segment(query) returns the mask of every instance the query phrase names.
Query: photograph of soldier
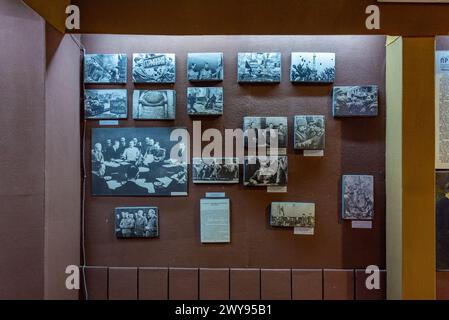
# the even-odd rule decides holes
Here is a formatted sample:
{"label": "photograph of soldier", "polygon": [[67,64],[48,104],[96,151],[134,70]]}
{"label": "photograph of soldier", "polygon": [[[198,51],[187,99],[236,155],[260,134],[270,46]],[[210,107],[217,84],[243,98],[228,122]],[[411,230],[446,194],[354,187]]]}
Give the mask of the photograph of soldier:
{"label": "photograph of soldier", "polygon": [[133,97],[133,118],[137,120],[175,120],[176,100],[176,90],[134,90]]}
{"label": "photograph of soldier", "polygon": [[176,77],[176,73],[175,54],[169,53],[137,53],[133,55],[133,67],[132,74],[134,83],[175,83]]}
{"label": "photograph of soldier", "polygon": [[311,83],[315,82],[326,83],[332,83],[335,79],[335,53],[321,53],[299,52],[292,52],[291,57],[291,61],[290,80],[293,82],[298,82]]}
{"label": "photograph of soldier", "polygon": [[127,89],[87,89],[85,92],[84,106],[85,114],[85,119],[127,119],[128,113]]}
{"label": "photograph of soldier", "polygon": [[86,54],[84,57],[84,83],[126,83],[127,79],[127,54]]}
{"label": "photograph of soldier", "polygon": [[281,202],[274,202],[271,204],[270,217],[270,225],[276,227],[294,227],[315,228],[315,204],[311,203]]}
{"label": "photograph of soldier", "polygon": [[189,81],[223,81],[223,53],[188,53],[187,62],[188,68],[187,72],[187,76]]}
{"label": "photograph of soldier", "polygon": [[270,154],[270,148],[277,149],[277,153],[282,155],[287,153],[288,139],[288,121],[287,117],[244,117],[243,129],[244,131],[245,146],[248,150],[252,150],[256,151],[258,147],[265,147],[267,156]]}
{"label": "photograph of soldier", "polygon": [[449,171],[437,171],[436,176],[436,217],[437,249],[436,253],[437,259],[437,270],[445,270],[449,269]]}
{"label": "photograph of soldier", "polygon": [[189,115],[223,115],[223,87],[188,87],[187,90],[187,111]]}
{"label": "photograph of soldier", "polygon": [[342,86],[340,87],[334,87],[333,92],[333,117],[361,117],[378,116],[378,86]]}
{"label": "photograph of soldier", "polygon": [[214,183],[212,184],[221,183],[239,183],[239,167],[238,158],[193,158],[192,163],[192,171],[193,183]]}
{"label": "photograph of soldier", "polygon": [[372,220],[374,216],[374,177],[367,175],[343,175],[342,180],[343,199],[342,202],[342,219],[359,220]]}
{"label": "photograph of soldier", "polygon": [[271,156],[261,156],[257,157],[245,157],[244,162],[244,186],[286,186],[288,179],[288,160],[287,156],[269,157]]}
{"label": "photograph of soldier", "polygon": [[301,115],[302,116],[295,116],[294,121],[295,126],[294,131],[295,131],[294,140],[294,148],[300,150],[324,150],[325,144],[325,120],[324,116],[318,116],[310,115],[305,116]]}
{"label": "photograph of soldier", "polygon": [[158,207],[121,207],[115,209],[115,231],[117,238],[153,238],[159,236],[158,219]]}
{"label": "photograph of soldier", "polygon": [[257,82],[278,83],[281,79],[281,52],[238,52],[238,82]]}

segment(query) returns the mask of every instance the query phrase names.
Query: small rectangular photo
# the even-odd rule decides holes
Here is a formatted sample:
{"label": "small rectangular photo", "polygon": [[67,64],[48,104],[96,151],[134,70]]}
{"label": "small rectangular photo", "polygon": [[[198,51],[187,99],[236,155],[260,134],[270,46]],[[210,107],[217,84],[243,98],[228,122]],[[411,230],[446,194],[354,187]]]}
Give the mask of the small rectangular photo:
{"label": "small rectangular photo", "polygon": [[156,207],[120,207],[115,209],[115,233],[117,238],[152,238],[159,237],[158,208]]}
{"label": "small rectangular photo", "polygon": [[189,81],[223,81],[223,53],[219,52],[215,53],[206,52],[208,53],[188,53],[187,61],[188,67],[187,76]]}
{"label": "small rectangular photo", "polygon": [[288,181],[288,156],[282,156],[273,157],[268,156],[250,156],[244,158],[244,186],[286,186]]}
{"label": "small rectangular photo", "polygon": [[373,117],[378,115],[378,86],[372,85],[374,86],[336,86],[333,90],[333,117]]}
{"label": "small rectangular photo", "polygon": [[187,90],[187,113],[192,116],[197,115],[211,115],[211,116],[223,114],[223,87],[188,87]]}
{"label": "small rectangular photo", "polygon": [[374,216],[374,177],[370,175],[343,175],[342,180],[342,190],[343,194],[342,201],[342,218],[350,220],[372,220]]}
{"label": "small rectangular photo", "polygon": [[133,97],[133,118],[137,120],[175,120],[176,100],[176,90],[134,90]]}
{"label": "small rectangular photo", "polygon": [[286,154],[288,145],[288,121],[287,117],[244,117],[244,122],[243,127],[245,139],[245,147],[251,150],[255,150],[260,147],[267,147],[267,155],[269,152],[269,148],[276,148],[272,143],[277,142],[277,150],[278,154]]}
{"label": "small rectangular photo", "polygon": [[274,202],[271,204],[270,217],[270,225],[274,227],[292,227],[311,228],[315,228],[315,203],[285,202]]}
{"label": "small rectangular photo", "polygon": [[307,52],[292,52],[291,57],[291,63],[290,78],[291,82],[308,83],[333,83],[335,80],[335,53],[327,53],[321,52],[317,53]]}
{"label": "small rectangular photo", "polygon": [[175,54],[171,53],[135,53],[133,56],[133,67],[132,74],[134,83],[175,83],[176,79],[176,71]]}
{"label": "small rectangular photo", "polygon": [[85,119],[127,119],[128,113],[127,89],[87,89],[85,92],[84,106],[85,114]]}
{"label": "small rectangular photo", "polygon": [[449,171],[445,170],[436,172],[436,207],[436,248],[437,270],[449,270]]}
{"label": "small rectangular photo", "polygon": [[88,83],[107,84],[111,83],[120,84],[125,84],[127,81],[127,54],[85,54],[84,59],[84,82]]}
{"label": "small rectangular photo", "polygon": [[238,52],[238,82],[243,83],[249,83],[253,82],[260,83],[279,83],[281,80],[281,52]]}
{"label": "small rectangular photo", "polygon": [[298,150],[324,150],[325,146],[325,117],[321,115],[299,115],[294,117],[294,129],[295,133],[294,138],[294,148]]}
{"label": "small rectangular photo", "polygon": [[192,158],[192,169],[193,183],[198,184],[219,184],[221,183],[226,184],[239,183],[239,163],[238,158]]}

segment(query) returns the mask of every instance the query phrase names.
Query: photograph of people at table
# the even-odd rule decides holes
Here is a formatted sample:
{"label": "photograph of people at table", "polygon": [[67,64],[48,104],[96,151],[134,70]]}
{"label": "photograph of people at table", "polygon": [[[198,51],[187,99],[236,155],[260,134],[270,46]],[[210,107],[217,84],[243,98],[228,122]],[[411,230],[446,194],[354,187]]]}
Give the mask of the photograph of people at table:
{"label": "photograph of people at table", "polygon": [[170,141],[170,133],[177,128],[169,128],[147,127],[143,128],[92,128],[92,194],[96,196],[145,196],[149,195],[158,196],[187,196],[187,166],[185,149],[179,148],[176,159],[169,158],[172,147],[179,141]]}

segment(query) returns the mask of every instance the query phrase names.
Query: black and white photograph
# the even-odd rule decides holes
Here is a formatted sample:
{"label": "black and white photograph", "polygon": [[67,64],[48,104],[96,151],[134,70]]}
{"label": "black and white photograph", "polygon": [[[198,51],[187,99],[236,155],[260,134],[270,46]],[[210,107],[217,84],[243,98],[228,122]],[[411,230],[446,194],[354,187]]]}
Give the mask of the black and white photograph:
{"label": "black and white photograph", "polygon": [[294,148],[298,150],[324,150],[325,146],[325,117],[321,115],[300,115],[294,117]]}
{"label": "black and white photograph", "polygon": [[192,171],[193,183],[200,184],[226,184],[239,183],[239,163],[238,158],[192,158]]}
{"label": "black and white photograph", "polygon": [[[162,127],[147,127],[135,128],[130,127],[126,128],[92,128],[92,195],[98,196],[187,196],[188,177],[187,168],[187,148],[181,141],[170,141],[170,136],[173,131],[182,128]],[[176,154],[171,159],[171,153],[174,146]]]}
{"label": "black and white photograph", "polygon": [[[254,150],[259,147],[267,147],[267,155],[269,152],[269,148],[277,149],[278,154],[286,154],[288,143],[288,121],[287,117],[244,117],[243,129],[245,136],[245,147]],[[272,143],[277,141],[277,147]]]}
{"label": "black and white photograph", "polygon": [[223,81],[223,53],[204,52],[206,53],[188,53],[187,62],[188,66],[187,75],[189,81]]}
{"label": "black and white photograph", "polygon": [[449,171],[436,171],[436,217],[436,248],[437,270],[449,270]]}
{"label": "black and white photograph", "polygon": [[87,89],[85,92],[84,107],[86,119],[127,119],[128,113],[128,108],[127,89]]}
{"label": "black and white photograph", "polygon": [[197,115],[209,115],[214,116],[223,114],[223,87],[188,87],[187,90],[187,113],[192,116]]}
{"label": "black and white photograph", "polygon": [[176,90],[134,90],[133,97],[133,118],[137,120],[174,120],[176,111]]}
{"label": "black and white photograph", "polygon": [[92,83],[107,84],[112,83],[123,84],[127,82],[127,54],[86,54],[84,57],[84,83]]}
{"label": "black and white photograph", "polygon": [[372,117],[378,115],[378,86],[338,86],[333,88],[333,117]]}
{"label": "black and white photograph", "polygon": [[281,80],[281,52],[238,52],[238,82],[244,83],[245,82],[252,83],[250,82],[269,83],[279,83]]}
{"label": "black and white photograph", "polygon": [[343,175],[342,180],[342,190],[343,194],[342,201],[342,218],[350,220],[372,220],[374,216],[374,177],[369,175]]}
{"label": "black and white photograph", "polygon": [[176,79],[176,69],[175,54],[169,53],[135,53],[133,56],[133,67],[132,74],[134,83],[175,83]]}
{"label": "black and white photograph", "polygon": [[288,202],[274,202],[271,204],[270,215],[270,225],[274,227],[292,227],[311,228],[315,227],[315,203]]}
{"label": "black and white photograph", "polygon": [[244,158],[244,186],[286,186],[288,181],[288,156],[282,156],[273,157],[268,156],[252,156]]}
{"label": "black and white photograph", "polygon": [[117,238],[152,238],[159,237],[158,208],[156,207],[120,207],[115,209],[115,233]]}
{"label": "black and white photograph", "polygon": [[321,52],[317,53],[307,52],[292,52],[291,57],[291,63],[290,78],[291,82],[316,83],[333,83],[335,80],[335,53],[327,53]]}

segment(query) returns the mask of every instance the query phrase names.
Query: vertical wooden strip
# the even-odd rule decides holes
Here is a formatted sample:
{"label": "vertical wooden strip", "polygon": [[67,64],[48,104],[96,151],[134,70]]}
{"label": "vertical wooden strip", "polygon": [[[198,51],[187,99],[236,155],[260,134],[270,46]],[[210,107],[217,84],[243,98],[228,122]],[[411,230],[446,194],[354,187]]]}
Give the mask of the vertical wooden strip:
{"label": "vertical wooden strip", "polygon": [[199,292],[200,300],[229,300],[229,269],[211,269],[205,268],[200,270],[199,279]]}
{"label": "vertical wooden strip", "polygon": [[240,269],[236,268],[230,270],[230,300],[260,300],[260,269]]}
{"label": "vertical wooden strip", "polygon": [[108,300],[108,267],[85,267],[81,270],[83,270],[86,281],[87,293],[87,297],[85,296],[84,279],[82,277],[81,281],[83,284],[83,290],[82,294],[84,299],[93,300]]}
{"label": "vertical wooden strip", "polygon": [[117,268],[109,268],[109,300],[137,300],[137,268]]}
{"label": "vertical wooden strip", "polygon": [[323,296],[324,300],[354,300],[354,270],[342,270],[324,269],[323,288]]}
{"label": "vertical wooden strip", "polygon": [[138,279],[138,294],[139,300],[168,300],[168,268],[139,268]]}
{"label": "vertical wooden strip", "polygon": [[198,285],[199,287],[198,278],[198,269],[194,268],[169,268],[169,300],[198,300]]}
{"label": "vertical wooden strip", "polygon": [[292,272],[292,300],[323,300],[323,272],[321,269],[311,270],[305,270],[294,269]]}
{"label": "vertical wooden strip", "polygon": [[380,278],[380,285],[379,289],[373,288],[375,289],[367,289],[366,282],[367,278],[371,274],[366,274],[365,270],[355,270],[355,300],[386,300],[386,272],[382,269],[379,274]]}
{"label": "vertical wooden strip", "polygon": [[261,300],[291,300],[292,296],[291,277],[291,270],[279,269],[261,269]]}

